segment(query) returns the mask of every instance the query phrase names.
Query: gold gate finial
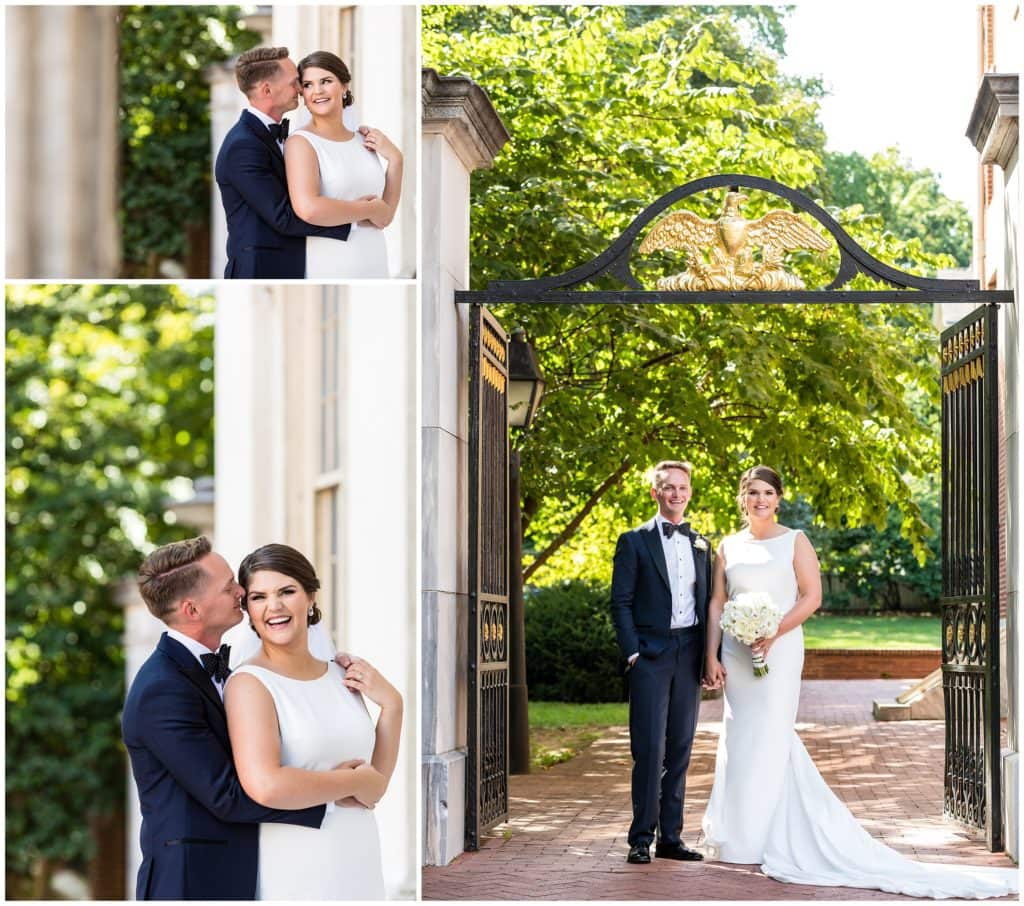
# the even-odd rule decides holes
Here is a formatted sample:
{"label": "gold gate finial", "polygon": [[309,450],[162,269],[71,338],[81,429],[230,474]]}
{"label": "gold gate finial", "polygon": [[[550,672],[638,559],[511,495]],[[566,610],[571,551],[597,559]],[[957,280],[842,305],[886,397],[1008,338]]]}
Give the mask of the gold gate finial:
{"label": "gold gate finial", "polygon": [[[823,251],[830,247],[828,242],[792,212],[774,209],[757,220],[748,222],[738,210],[748,196],[736,191],[728,191],[725,196],[722,213],[717,221],[703,219],[688,211],[676,212],[662,219],[646,236],[638,250],[643,253],[666,249],[683,250],[687,258],[687,268],[682,273],[659,279],[657,289],[669,291],[745,290],[804,290],[803,280],[783,267],[783,252],[801,248]],[[754,251],[760,245],[761,261],[754,260]],[[705,249],[710,260],[705,261]]]}

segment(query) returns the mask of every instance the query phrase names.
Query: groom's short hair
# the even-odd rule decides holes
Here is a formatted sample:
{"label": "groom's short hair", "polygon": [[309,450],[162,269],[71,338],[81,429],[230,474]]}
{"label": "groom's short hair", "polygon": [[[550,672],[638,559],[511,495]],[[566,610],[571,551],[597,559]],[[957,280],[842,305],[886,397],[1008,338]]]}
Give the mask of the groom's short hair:
{"label": "groom's short hair", "polygon": [[236,60],[235,69],[236,80],[241,91],[247,96],[260,82],[274,78],[280,70],[280,60],[289,57],[289,50],[285,47],[257,47],[241,53]]}
{"label": "groom's short hair", "polygon": [[138,581],[140,592],[150,612],[164,622],[176,609],[177,603],[197,590],[208,575],[197,562],[212,551],[211,543],[204,535],[161,546],[148,555],[139,568]]}
{"label": "groom's short hair", "polygon": [[692,466],[689,462],[683,461],[661,461],[652,467],[649,474],[651,487],[659,488],[664,482],[667,471],[671,469],[678,469],[684,472],[688,478],[692,478]]}

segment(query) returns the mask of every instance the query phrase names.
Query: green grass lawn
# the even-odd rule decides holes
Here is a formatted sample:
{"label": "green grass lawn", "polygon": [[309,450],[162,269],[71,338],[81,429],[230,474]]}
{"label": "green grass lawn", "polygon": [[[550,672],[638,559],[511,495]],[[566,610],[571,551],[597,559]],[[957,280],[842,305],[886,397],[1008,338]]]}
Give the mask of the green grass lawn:
{"label": "green grass lawn", "polygon": [[868,648],[893,649],[941,648],[941,619],[937,616],[877,615],[873,616],[842,616],[816,614],[804,623],[805,649],[830,649],[840,648],[861,649]]}
{"label": "green grass lawn", "polygon": [[[543,769],[568,760],[578,754],[600,736],[607,727],[628,725],[628,703],[575,704],[556,702],[529,701],[529,720],[531,739],[531,765],[534,770]],[[858,616],[815,615],[804,624],[805,647],[809,649],[847,648],[891,649],[940,648],[941,621],[939,617],[894,615]]]}

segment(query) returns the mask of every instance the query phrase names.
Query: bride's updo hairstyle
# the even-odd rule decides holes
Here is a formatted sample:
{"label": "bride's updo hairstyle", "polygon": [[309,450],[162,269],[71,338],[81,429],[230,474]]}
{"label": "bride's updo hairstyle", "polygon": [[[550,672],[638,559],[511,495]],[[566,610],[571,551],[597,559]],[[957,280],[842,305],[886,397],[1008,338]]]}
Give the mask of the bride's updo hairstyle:
{"label": "bride's updo hairstyle", "polygon": [[[305,69],[312,67],[322,69],[330,72],[337,77],[342,85],[348,85],[351,81],[351,75],[345,63],[336,55],[327,51],[315,51],[302,59],[298,64],[299,79],[301,83]],[[349,107],[355,102],[351,91],[346,89],[343,99],[343,107]]]}
{"label": "bride's updo hairstyle", "polygon": [[770,467],[763,465],[757,465],[744,472],[740,478],[737,502],[745,524],[749,521],[745,503],[745,496],[750,484],[754,481],[760,480],[770,485],[776,492],[780,500],[784,495],[782,480],[778,473]]}
{"label": "bride's updo hairstyle", "polygon": [[[242,606],[248,613],[247,598],[253,574],[260,571],[273,571],[294,579],[304,590],[307,594],[312,595],[320,588],[320,582],[311,563],[304,555],[292,547],[281,544],[268,544],[257,549],[245,557],[239,567],[239,583],[246,592],[246,599],[243,599]],[[314,602],[312,615],[308,617],[308,625],[314,625],[322,620],[322,614],[318,605]],[[255,627],[250,624],[255,632]]]}

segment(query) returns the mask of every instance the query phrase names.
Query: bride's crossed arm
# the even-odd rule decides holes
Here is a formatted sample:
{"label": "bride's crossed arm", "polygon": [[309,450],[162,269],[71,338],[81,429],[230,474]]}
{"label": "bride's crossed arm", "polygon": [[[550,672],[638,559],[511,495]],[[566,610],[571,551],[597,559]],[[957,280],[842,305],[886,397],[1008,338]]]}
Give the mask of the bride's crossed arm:
{"label": "bride's crossed arm", "polygon": [[377,721],[373,754],[371,760],[372,766],[389,781],[397,762],[403,716],[403,701],[400,693],[367,661],[361,658],[342,655],[339,659],[346,670],[345,685],[350,689],[360,693],[380,707],[381,711]]}
{"label": "bride's crossed arm", "polygon": [[255,801],[267,807],[282,809],[299,809],[352,797],[370,806],[379,799],[387,785],[387,778],[377,769],[360,761],[347,762],[331,770],[315,771],[281,765],[278,720],[273,698],[259,680],[250,675],[239,673],[230,678],[225,688],[225,704],[236,771],[243,789]]}
{"label": "bride's crossed arm", "polygon": [[365,148],[376,153],[388,163],[385,176],[385,184],[382,196],[383,202],[387,205],[389,213],[385,222],[375,222],[376,226],[383,228],[389,224],[395,215],[401,194],[404,160],[399,148],[379,129],[362,125],[358,130],[363,137]]}
{"label": "bride's crossed arm", "polygon": [[284,151],[289,198],[294,211],[302,220],[317,226],[331,226],[368,220],[379,226],[379,221],[390,221],[392,212],[384,200],[371,196],[355,200],[342,200],[329,198],[320,194],[320,174],[318,158],[312,145],[304,138],[292,135],[286,142]]}

